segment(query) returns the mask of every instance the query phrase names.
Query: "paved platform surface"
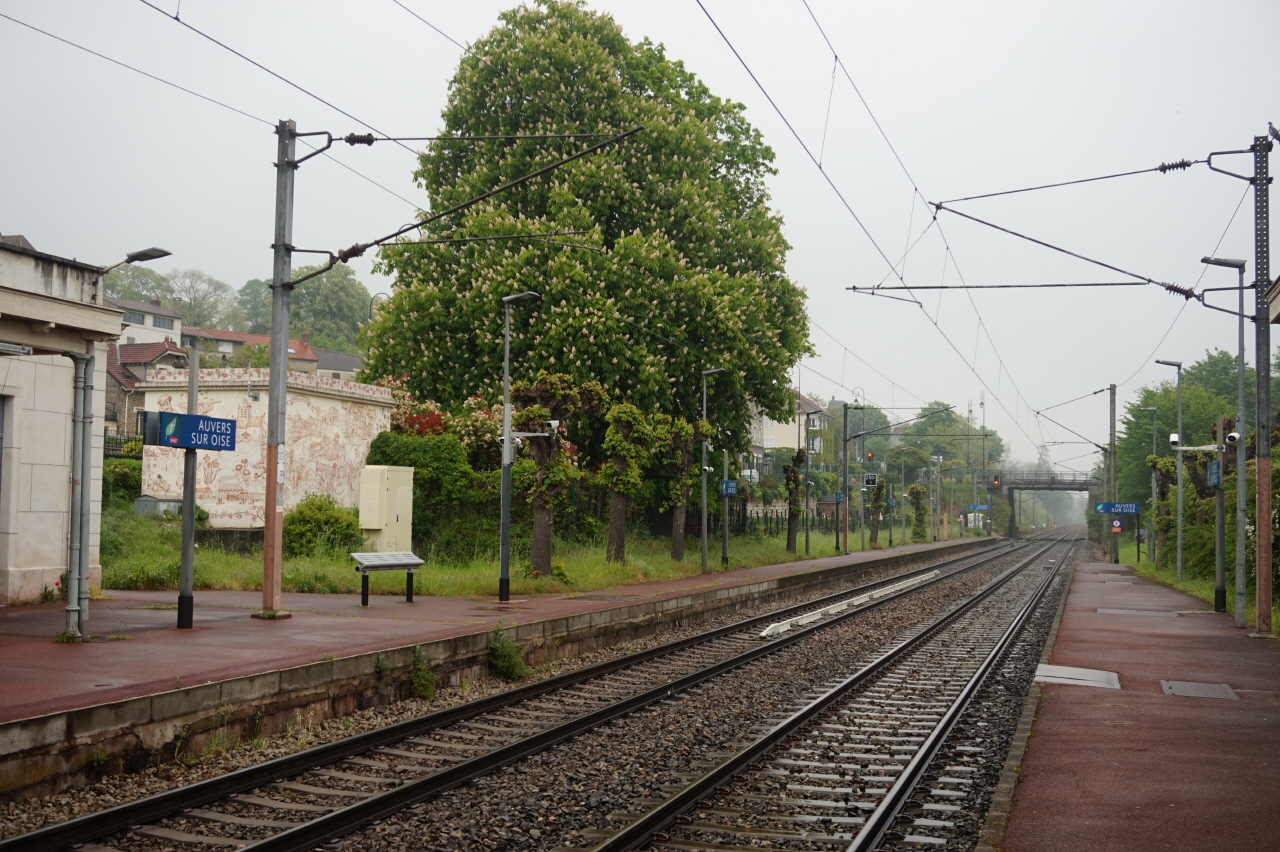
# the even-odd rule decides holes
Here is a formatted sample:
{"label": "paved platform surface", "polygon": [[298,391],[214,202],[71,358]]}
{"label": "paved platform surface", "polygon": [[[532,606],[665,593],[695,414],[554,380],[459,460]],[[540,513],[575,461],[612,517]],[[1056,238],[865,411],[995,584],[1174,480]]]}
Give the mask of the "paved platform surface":
{"label": "paved platform surface", "polygon": [[293,617],[270,622],[249,617],[261,607],[261,592],[196,591],[193,630],[176,629],[176,592],[107,591],[105,599],[91,601],[89,631],[94,641],[61,645],[51,640],[65,624],[64,603],[0,607],[0,723],[166,691],[183,687],[317,662],[325,653],[340,657],[486,631],[501,619],[508,626],[628,605],[870,560],[887,555],[924,551],[959,543],[950,541],[814,559],[587,592],[517,597],[504,605],[493,598],[416,597],[413,604],[391,595],[371,595],[369,608],[360,607],[360,595],[285,593],[281,604]]}
{"label": "paved platform surface", "polygon": [[[1049,663],[1119,673],[1121,690],[1048,683],[1033,726],[1002,849],[1006,852],[1137,852],[1141,850],[1280,850],[1280,641],[1249,637],[1225,615],[1205,611],[1205,603],[1138,576],[1107,576],[1132,571],[1125,566],[1082,564],[1077,569]],[[1161,680],[1228,684],[1240,700],[1165,695]],[[1139,614],[1106,613],[1099,610],[1136,610]]]}

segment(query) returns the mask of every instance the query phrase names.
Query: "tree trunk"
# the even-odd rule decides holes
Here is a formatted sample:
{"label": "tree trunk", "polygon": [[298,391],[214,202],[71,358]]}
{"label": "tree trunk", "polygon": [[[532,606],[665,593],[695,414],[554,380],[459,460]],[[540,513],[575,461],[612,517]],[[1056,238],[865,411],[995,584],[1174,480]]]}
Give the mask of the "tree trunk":
{"label": "tree trunk", "polygon": [[874,508],[868,521],[868,541],[870,549],[875,549],[878,541],[879,526],[878,513]]}
{"label": "tree trunk", "polygon": [[671,558],[674,562],[683,560],[685,551],[685,530],[687,510],[687,504],[680,504],[672,507],[672,533]]}
{"label": "tree trunk", "polygon": [[798,534],[800,523],[800,516],[798,510],[790,510],[788,514],[787,527],[787,542],[786,551],[793,553],[797,553],[797,546]]}
{"label": "tree trunk", "polygon": [[610,495],[610,509],[606,560],[610,562],[625,563],[625,542],[627,505],[628,501],[626,495],[611,490]]}
{"label": "tree trunk", "polygon": [[553,509],[549,506],[543,506],[540,500],[535,500],[533,507],[533,521],[530,559],[536,576],[550,576],[551,570],[553,519]]}

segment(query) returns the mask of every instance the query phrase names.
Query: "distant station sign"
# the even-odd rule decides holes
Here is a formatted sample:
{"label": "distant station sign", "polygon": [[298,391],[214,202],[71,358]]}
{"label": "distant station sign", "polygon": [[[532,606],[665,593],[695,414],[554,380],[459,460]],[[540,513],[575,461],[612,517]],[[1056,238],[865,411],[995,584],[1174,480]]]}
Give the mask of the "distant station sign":
{"label": "distant station sign", "polygon": [[973,511],[989,511],[989,504],[971,504],[968,506],[968,510]]}
{"label": "distant station sign", "polygon": [[844,492],[836,492],[836,503],[840,504],[845,502],[845,496]]}
{"label": "distant station sign", "polygon": [[1102,502],[1094,503],[1094,509],[1095,513],[1115,514],[1140,514],[1140,504],[1136,503],[1124,503],[1120,502],[1114,503]]}
{"label": "distant station sign", "polygon": [[1215,460],[1207,464],[1206,481],[1208,487],[1221,487],[1221,463]]}
{"label": "distant station sign", "polygon": [[145,412],[144,444],[177,448],[227,451],[236,449],[236,421],[232,419],[218,418],[201,415],[163,412]]}
{"label": "distant station sign", "polygon": [[878,474],[864,474],[863,479],[863,487],[872,488],[876,487],[878,479]]}
{"label": "distant station sign", "polygon": [[738,483],[736,480],[727,480],[721,480],[721,494],[727,496],[732,496],[737,495],[738,491],[737,489]]}

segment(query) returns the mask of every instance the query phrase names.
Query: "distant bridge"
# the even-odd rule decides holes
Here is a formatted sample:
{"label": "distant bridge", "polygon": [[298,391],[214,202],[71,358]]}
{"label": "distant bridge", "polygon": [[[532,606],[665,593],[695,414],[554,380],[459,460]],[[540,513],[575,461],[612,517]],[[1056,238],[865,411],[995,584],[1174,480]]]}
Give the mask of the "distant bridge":
{"label": "distant bridge", "polygon": [[1009,538],[1016,538],[1018,534],[1014,510],[1015,492],[1028,490],[1039,491],[1080,491],[1087,492],[1100,489],[1102,484],[1099,478],[1087,473],[1075,472],[1031,472],[1021,473],[1000,474],[999,485],[989,485],[989,492],[1005,494],[1010,507],[1008,534]]}

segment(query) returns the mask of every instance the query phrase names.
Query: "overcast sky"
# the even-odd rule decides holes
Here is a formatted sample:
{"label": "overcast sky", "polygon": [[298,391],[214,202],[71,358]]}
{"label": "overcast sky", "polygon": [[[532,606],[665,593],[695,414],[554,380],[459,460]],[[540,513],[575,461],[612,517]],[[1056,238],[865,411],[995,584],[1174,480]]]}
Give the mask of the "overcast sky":
{"label": "overcast sky", "polygon": [[[785,218],[790,277],[807,290],[816,354],[799,371],[803,391],[903,409],[936,399],[977,413],[985,395],[987,424],[1001,431],[1018,459],[1034,460],[1038,443],[1078,439],[1033,413],[1117,382],[1122,406],[1140,387],[1174,376],[1152,357],[1193,362],[1211,348],[1236,349],[1236,320],[1153,287],[915,292],[923,306],[848,292],[849,286],[1054,283],[1132,279],[942,212],[936,222],[925,203],[1129,171],[1246,147],[1280,115],[1274,42],[1280,31],[1280,4],[1273,0],[1045,2],[808,2],[857,89],[833,62],[835,58],[802,0],[703,0],[707,10],[823,169],[815,165],[695,0],[591,0],[590,7],[613,15],[630,38],[660,41],[719,95],[739,101],[778,155],[772,202]],[[270,274],[276,120],[292,117],[302,131],[433,135],[462,49],[391,0],[151,0],[165,15],[137,0],[0,0],[1,13],[242,111],[248,118],[0,18],[0,75],[5,81],[5,131],[0,138],[0,234],[24,234],[39,250],[105,265],[152,244],[174,252],[155,267],[198,268],[235,286]],[[958,210],[1152,279],[1199,287],[1234,285],[1234,271],[1201,266],[1205,254],[1253,259],[1253,197],[1245,182],[1195,166],[1185,172],[1155,173],[956,204]],[[298,172],[294,244],[334,251],[409,223],[426,198],[411,182],[414,154],[386,142],[309,160]],[[401,0],[402,5],[464,45],[484,35],[514,0]],[[1055,410],[1048,415],[1101,444],[1108,429],[1106,393]],[[165,16],[177,12],[189,24],[365,123],[356,122]],[[1052,445],[1052,458],[1072,468],[1089,466],[1088,445]],[[390,289],[365,259],[353,263],[372,294]],[[1253,170],[1247,154],[1214,161],[1241,174]]]}

